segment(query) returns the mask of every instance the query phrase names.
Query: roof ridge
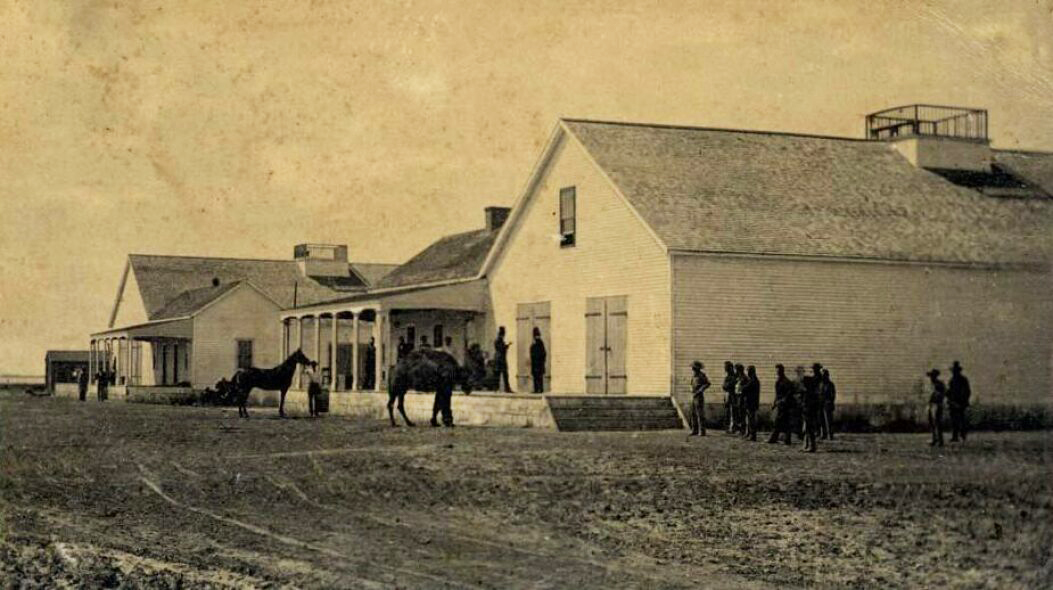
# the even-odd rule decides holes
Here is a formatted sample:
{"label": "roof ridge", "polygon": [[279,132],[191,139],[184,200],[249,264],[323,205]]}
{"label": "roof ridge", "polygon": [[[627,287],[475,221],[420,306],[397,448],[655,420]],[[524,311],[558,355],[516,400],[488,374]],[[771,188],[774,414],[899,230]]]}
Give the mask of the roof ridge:
{"label": "roof ridge", "polygon": [[560,121],[575,123],[614,125],[633,127],[641,127],[690,131],[711,131],[716,132],[782,136],[834,140],[862,143],[885,143],[864,138],[793,132],[747,129],[743,129],[656,123],[591,119],[585,118],[561,117]]}
{"label": "roof ridge", "polygon": [[251,262],[271,262],[294,263],[297,261],[291,259],[252,258],[238,257],[210,256],[190,255],[153,254],[134,253],[128,253],[129,258],[134,256],[145,257],[172,258],[192,259],[203,260],[225,260]]}

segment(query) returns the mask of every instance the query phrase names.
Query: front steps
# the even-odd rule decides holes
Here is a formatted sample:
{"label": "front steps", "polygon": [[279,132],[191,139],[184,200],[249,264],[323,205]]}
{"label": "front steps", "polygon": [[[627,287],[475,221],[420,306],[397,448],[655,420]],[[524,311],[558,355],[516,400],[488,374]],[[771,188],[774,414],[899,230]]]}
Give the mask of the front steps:
{"label": "front steps", "polygon": [[679,414],[670,397],[641,396],[544,396],[558,431],[629,431],[683,429],[683,423]]}

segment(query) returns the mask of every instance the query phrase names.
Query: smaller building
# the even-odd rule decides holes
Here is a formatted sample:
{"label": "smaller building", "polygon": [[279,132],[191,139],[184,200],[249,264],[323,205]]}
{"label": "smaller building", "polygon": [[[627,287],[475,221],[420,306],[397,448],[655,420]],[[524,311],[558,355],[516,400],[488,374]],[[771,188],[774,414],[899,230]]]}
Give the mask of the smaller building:
{"label": "smaller building", "polygon": [[53,395],[77,395],[77,384],[79,375],[78,370],[86,373],[89,369],[89,363],[90,351],[84,350],[52,350],[45,353],[45,385],[47,392]]}

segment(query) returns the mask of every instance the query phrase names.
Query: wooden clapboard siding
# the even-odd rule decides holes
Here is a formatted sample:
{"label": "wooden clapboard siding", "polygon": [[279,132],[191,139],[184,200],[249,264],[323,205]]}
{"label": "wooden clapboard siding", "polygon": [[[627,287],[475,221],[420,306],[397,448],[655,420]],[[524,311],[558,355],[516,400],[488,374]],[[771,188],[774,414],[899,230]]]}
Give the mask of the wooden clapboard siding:
{"label": "wooden clapboard siding", "polygon": [[[626,390],[632,394],[669,394],[670,323],[669,260],[663,248],[587,157],[575,139],[562,137],[533,192],[523,200],[521,216],[516,217],[507,243],[499,254],[489,275],[492,316],[489,323],[490,341],[497,326],[506,326],[508,341],[517,346],[517,304],[550,301],[550,329],[549,355],[552,393],[584,393],[586,364],[585,298],[624,294],[628,303],[627,329]],[[561,248],[559,237],[559,192],[562,187],[576,186],[576,246]],[[509,350],[510,360],[518,356],[517,350]],[[492,355],[492,341],[486,346]]]}
{"label": "wooden clapboard siding", "polygon": [[673,272],[675,387],[678,398],[689,396],[690,364],[694,359],[703,360],[712,381],[719,384],[724,360],[756,365],[763,384],[762,399],[771,400],[775,363],[784,363],[789,374],[795,365],[820,362],[830,368],[841,401],[849,403],[922,402],[925,371],[936,366],[947,378],[952,360],[962,361],[978,402],[1050,402],[1051,346],[1053,342],[1053,308],[1049,295],[1051,284],[1050,273],[911,264],[681,255],[673,255]]}
{"label": "wooden clapboard siding", "polygon": [[[194,316],[193,344],[191,351],[191,380],[194,387],[213,386],[220,378],[230,378],[236,369],[237,339],[253,340],[253,363],[259,367],[272,367],[281,362],[280,355],[281,326],[278,314],[278,305],[247,284],[243,284]],[[310,340],[305,340],[304,350],[314,359],[314,345],[313,334],[309,334]],[[323,351],[326,342],[323,338]]]}

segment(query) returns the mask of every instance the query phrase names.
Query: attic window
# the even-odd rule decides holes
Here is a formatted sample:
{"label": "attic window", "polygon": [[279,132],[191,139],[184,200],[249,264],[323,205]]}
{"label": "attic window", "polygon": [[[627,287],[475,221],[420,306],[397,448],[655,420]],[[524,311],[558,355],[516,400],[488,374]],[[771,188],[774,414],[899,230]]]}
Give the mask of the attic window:
{"label": "attic window", "polygon": [[576,187],[565,187],[560,190],[560,225],[561,247],[569,247],[575,245],[576,224]]}

